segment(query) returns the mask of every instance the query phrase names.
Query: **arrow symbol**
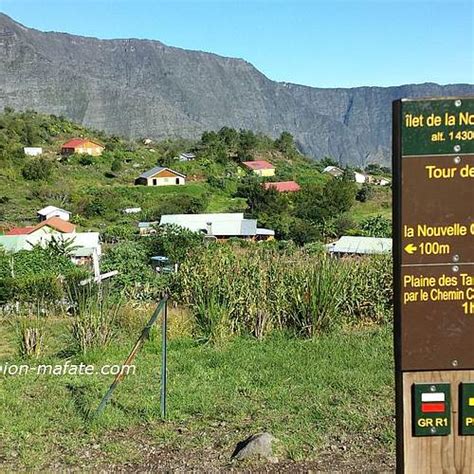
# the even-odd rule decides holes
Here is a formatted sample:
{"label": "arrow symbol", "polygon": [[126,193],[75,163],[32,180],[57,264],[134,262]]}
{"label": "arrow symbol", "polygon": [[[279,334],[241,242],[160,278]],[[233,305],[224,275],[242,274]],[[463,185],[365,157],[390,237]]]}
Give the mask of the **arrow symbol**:
{"label": "arrow symbol", "polygon": [[412,243],[411,243],[406,246],[405,246],[404,250],[409,254],[413,254],[417,250],[417,246],[416,246]]}

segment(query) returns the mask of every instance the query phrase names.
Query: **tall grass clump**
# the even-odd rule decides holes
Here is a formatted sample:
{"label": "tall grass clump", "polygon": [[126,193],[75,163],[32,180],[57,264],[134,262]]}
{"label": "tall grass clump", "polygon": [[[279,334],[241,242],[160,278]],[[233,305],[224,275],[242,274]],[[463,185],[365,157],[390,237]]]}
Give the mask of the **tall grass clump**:
{"label": "tall grass clump", "polygon": [[79,285],[75,285],[69,288],[69,293],[71,305],[72,318],[72,322],[70,326],[70,333],[73,343],[75,349],[84,354],[93,348],[104,348],[110,343],[116,333],[116,321],[120,303],[116,296],[112,294],[108,285],[87,284],[83,286]]}
{"label": "tall grass clump", "polygon": [[381,322],[390,302],[391,283],[389,259],[372,260],[356,259],[338,260],[319,252],[310,252],[296,248],[280,249],[263,246],[254,246],[243,248],[220,245],[214,245],[193,252],[182,264],[172,283],[172,291],[175,298],[189,307],[194,315],[197,335],[208,340],[224,339],[236,334],[251,334],[260,339],[273,330],[287,330],[305,337],[313,337],[346,322],[367,317]]}
{"label": "tall grass clump", "polygon": [[13,318],[19,356],[25,358],[37,358],[41,356],[44,350],[45,332],[45,327],[39,303],[34,310],[30,307],[26,313],[20,314]]}
{"label": "tall grass clump", "polygon": [[318,258],[311,259],[308,265],[303,264],[297,269],[295,285],[302,288],[298,291],[288,292],[292,307],[290,318],[297,332],[309,337],[313,337],[319,333],[333,328],[341,323],[342,319],[341,311],[345,302],[344,288],[349,276],[348,263],[319,254]]}
{"label": "tall grass clump", "polygon": [[343,312],[348,322],[357,322],[361,320],[365,320],[377,323],[384,323],[391,320],[393,308],[393,287],[392,258],[390,254],[377,255],[369,256],[352,260],[348,266],[349,277],[345,280]]}

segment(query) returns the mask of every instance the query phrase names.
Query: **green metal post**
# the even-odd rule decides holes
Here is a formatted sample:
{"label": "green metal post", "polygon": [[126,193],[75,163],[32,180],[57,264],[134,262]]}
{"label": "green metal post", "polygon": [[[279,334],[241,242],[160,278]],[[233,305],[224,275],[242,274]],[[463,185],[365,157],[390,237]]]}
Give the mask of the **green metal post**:
{"label": "green metal post", "polygon": [[160,405],[161,409],[161,416],[163,420],[166,419],[166,401],[167,379],[167,322],[168,310],[167,299],[163,310],[162,323],[162,353],[161,376],[161,401]]}

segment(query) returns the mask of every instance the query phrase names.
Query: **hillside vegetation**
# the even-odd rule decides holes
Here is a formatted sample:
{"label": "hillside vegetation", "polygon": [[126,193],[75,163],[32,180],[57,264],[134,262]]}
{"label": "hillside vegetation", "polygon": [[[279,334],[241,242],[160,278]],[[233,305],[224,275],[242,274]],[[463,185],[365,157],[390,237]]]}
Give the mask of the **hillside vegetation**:
{"label": "hillside vegetation", "polygon": [[[8,110],[0,116],[0,215],[3,229],[35,222],[37,209],[51,203],[69,209],[80,230],[99,229],[103,243],[100,272],[119,272],[101,284],[83,284],[93,270],[87,265],[76,267],[70,260],[71,243],[56,242],[11,254],[0,251],[0,399],[5,403],[0,412],[0,470],[97,469],[152,466],[158,470],[179,470],[199,467],[209,471],[226,467],[234,443],[254,432],[268,430],[280,440],[277,471],[297,472],[303,465],[315,471],[347,467],[379,469],[393,464],[393,426],[391,348],[392,280],[390,255],[337,260],[328,256],[320,243],[346,232],[385,236],[390,232],[389,219],[390,189],[355,184],[353,171],[346,168],[339,179],[320,172],[332,159],[315,162],[299,153],[291,134],[283,132],[277,140],[245,130],[222,129],[217,132],[205,132],[199,140],[130,141],[89,130],[58,117]],[[202,235],[176,226],[161,226],[147,238],[137,235],[137,221],[158,219],[164,213],[239,210],[258,219],[260,225],[275,229],[278,240],[255,242],[238,239],[204,244]],[[160,420],[157,356],[162,349],[157,325],[135,361],[137,372],[125,378],[101,417],[92,417],[113,378],[100,369],[111,364],[119,367],[163,294],[169,295],[169,404],[167,422]],[[274,164],[277,171],[272,180],[295,180],[302,186],[300,192],[283,194],[264,189],[262,180],[244,170],[241,161],[264,158]],[[56,364],[93,364],[98,371],[87,377],[66,373],[60,376],[2,373],[2,366]],[[133,185],[137,175],[156,165],[166,166],[188,175],[185,186],[146,187]],[[70,138],[83,136],[106,146],[102,156],[60,156],[61,145]],[[164,255],[179,266],[176,272],[157,272],[150,264],[151,256]],[[25,157],[23,146],[42,146],[42,157]],[[181,162],[175,157],[187,150],[197,155],[193,161]],[[122,209],[141,206],[141,213],[127,216]],[[385,171],[373,165],[372,174]]]}
{"label": "hillside vegetation", "polygon": [[[205,132],[199,141],[179,139],[150,142],[144,139],[129,141],[97,131],[87,129],[60,117],[44,115],[31,111],[19,113],[7,108],[0,116],[0,217],[4,229],[34,222],[37,209],[50,204],[65,208],[73,212],[73,221],[83,228],[105,231],[112,227],[135,229],[137,220],[156,220],[164,213],[243,212],[259,219],[259,224],[274,228],[279,238],[306,242],[339,235],[345,232],[364,233],[364,219],[378,214],[390,217],[390,190],[372,186],[359,189],[352,181],[350,172],[337,180],[321,173],[325,165],[334,163],[330,158],[317,162],[302,155],[297,149],[290,133],[283,132],[277,140],[245,130],[238,131],[224,127],[218,132]],[[293,195],[283,195],[262,189],[261,180],[241,168],[240,161],[265,158],[276,166],[276,176],[266,180],[278,181],[295,180],[302,186],[302,191]],[[135,177],[156,165],[169,167],[187,175],[186,186],[148,187],[134,185]],[[86,137],[105,145],[105,150],[100,158],[74,154],[66,158],[60,155],[61,144],[73,137]],[[23,152],[23,146],[42,146],[42,157],[26,157]],[[194,151],[196,160],[182,162],[177,159],[180,152]],[[123,210],[129,207],[142,207],[142,213],[132,216],[124,215]]]}

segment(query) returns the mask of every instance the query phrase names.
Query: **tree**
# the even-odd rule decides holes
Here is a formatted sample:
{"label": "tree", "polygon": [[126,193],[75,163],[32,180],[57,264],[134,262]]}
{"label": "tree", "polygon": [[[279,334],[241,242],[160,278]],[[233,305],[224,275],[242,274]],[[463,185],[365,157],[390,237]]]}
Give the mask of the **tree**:
{"label": "tree", "polygon": [[168,257],[172,263],[177,263],[182,262],[185,258],[189,251],[202,245],[203,237],[200,233],[191,231],[176,225],[165,225],[157,227],[155,234],[148,239],[149,249],[149,253],[153,255],[159,255]]}
{"label": "tree", "polygon": [[375,175],[379,175],[383,173],[382,172],[379,164],[373,163],[371,163],[366,166],[365,171],[369,174]]}
{"label": "tree", "polygon": [[318,185],[311,185],[304,187],[297,197],[296,206],[296,215],[301,218],[306,219],[315,224],[321,224],[326,223],[343,213],[348,211],[354,203],[357,187],[354,182],[335,178],[327,181],[323,188]]}
{"label": "tree", "polygon": [[259,213],[275,214],[281,214],[287,210],[288,204],[285,196],[279,193],[273,188],[265,189],[260,181],[254,177],[250,177],[239,185],[237,191],[236,196],[245,198],[247,201],[248,207],[253,216],[258,216]]}
{"label": "tree", "polygon": [[257,145],[258,141],[256,135],[250,130],[240,130],[239,135],[239,141],[238,148],[237,152],[239,161],[246,161],[252,159],[252,152]]}
{"label": "tree", "polygon": [[295,153],[296,149],[295,148],[294,138],[292,134],[286,131],[285,131],[280,134],[279,138],[276,139],[274,143],[275,147],[281,152],[289,156]]}
{"label": "tree", "polygon": [[26,145],[29,146],[33,146],[37,145],[40,139],[39,130],[31,121],[27,121],[25,124],[24,135],[24,140]]}
{"label": "tree", "polygon": [[346,166],[343,171],[343,173],[340,178],[343,181],[351,182],[355,182],[355,173],[353,169],[351,167],[347,166]]}
{"label": "tree", "polygon": [[218,135],[221,140],[227,148],[229,152],[235,152],[239,142],[239,134],[235,129],[227,127],[223,127],[219,130]]}
{"label": "tree", "polygon": [[391,237],[392,232],[392,228],[391,221],[381,215],[375,215],[367,218],[362,222],[361,227],[363,235],[374,237]]}
{"label": "tree", "polygon": [[303,219],[294,218],[291,226],[290,237],[296,244],[300,245],[304,245],[308,243],[317,241],[321,239],[321,233],[317,226]]}
{"label": "tree", "polygon": [[326,209],[329,214],[334,217],[349,210],[354,203],[357,189],[355,182],[336,179],[331,179],[325,184],[323,192],[321,206]]}
{"label": "tree", "polygon": [[331,157],[324,157],[324,158],[319,161],[321,162],[319,162],[322,168],[323,169],[328,166],[334,166],[338,167],[339,165],[339,163]]}

